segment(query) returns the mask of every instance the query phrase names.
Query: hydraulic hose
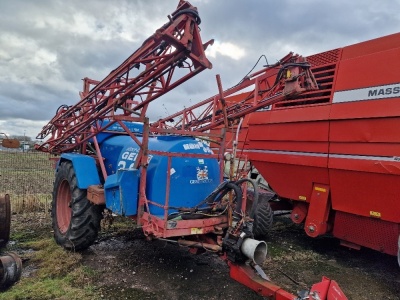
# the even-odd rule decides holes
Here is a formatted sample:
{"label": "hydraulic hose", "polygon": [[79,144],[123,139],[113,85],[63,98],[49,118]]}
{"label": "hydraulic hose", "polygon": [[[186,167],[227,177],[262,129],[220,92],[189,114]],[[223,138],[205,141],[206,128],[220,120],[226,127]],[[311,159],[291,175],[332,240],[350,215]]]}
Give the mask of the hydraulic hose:
{"label": "hydraulic hose", "polygon": [[[241,210],[243,194],[240,186],[233,182],[229,182],[227,181],[222,183],[207,197],[194,207],[192,212],[177,212],[170,215],[167,219],[171,219],[180,216],[184,219],[196,219],[203,218],[207,216],[212,216],[205,208],[200,208],[202,205],[207,204],[211,205],[211,204],[220,202],[227,194],[229,191],[233,190],[235,194],[235,205],[234,214],[239,215],[241,214]],[[227,207],[222,211],[225,212]]]}
{"label": "hydraulic hose", "polygon": [[179,11],[174,15],[173,15],[172,19],[174,20],[179,16],[183,14],[190,14],[194,16],[196,21],[197,25],[200,25],[201,23],[201,19],[197,11],[192,9],[184,9]]}
{"label": "hydraulic hose", "polygon": [[274,86],[277,85],[282,76],[284,71],[289,67],[296,67],[294,66],[305,68],[303,69],[310,68],[311,66],[309,63],[305,62],[303,63],[288,63],[282,66],[279,70],[275,80]]}
{"label": "hydraulic hose", "polygon": [[257,206],[258,206],[259,192],[257,187],[257,183],[253,180],[249,178],[244,178],[235,182],[236,185],[240,187],[244,182],[249,182],[253,187],[254,192],[253,199],[253,203],[249,213],[250,218],[254,219],[255,214]]}

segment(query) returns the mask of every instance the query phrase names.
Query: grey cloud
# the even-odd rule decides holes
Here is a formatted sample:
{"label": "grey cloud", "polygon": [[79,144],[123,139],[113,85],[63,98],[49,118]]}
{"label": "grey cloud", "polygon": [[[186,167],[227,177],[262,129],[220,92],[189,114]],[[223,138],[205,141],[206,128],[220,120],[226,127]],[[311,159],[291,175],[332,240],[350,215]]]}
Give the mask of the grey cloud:
{"label": "grey cloud", "polygon": [[[1,4],[0,17],[0,73],[0,121],[16,119],[35,120],[50,120],[59,105],[76,103],[79,99],[78,92],[82,87],[81,79],[87,77],[100,80],[116,67],[141,45],[142,41],[167,21],[167,17],[175,8],[179,1],[161,1],[122,0],[117,2],[88,0],[54,1],[46,0],[26,1],[3,0]],[[213,37],[218,41],[232,43],[245,51],[245,56],[237,60],[217,53],[215,58],[210,58],[215,68],[207,70],[158,100],[157,105],[150,105],[149,117],[154,119],[171,114],[217,93],[215,75],[220,73],[224,89],[234,85],[251,69],[261,54],[265,54],[272,63],[292,50],[304,56],[393,33],[397,30],[400,19],[398,13],[400,1],[383,2],[368,0],[362,1],[314,1],[310,0],[298,1],[223,0],[209,1],[192,0],[192,4],[198,7],[202,21],[200,26],[203,42]],[[40,59],[45,61],[46,57],[38,57],[38,51],[44,51],[41,55],[55,56],[54,60],[40,64]],[[15,132],[21,132],[18,123],[14,121]]]}

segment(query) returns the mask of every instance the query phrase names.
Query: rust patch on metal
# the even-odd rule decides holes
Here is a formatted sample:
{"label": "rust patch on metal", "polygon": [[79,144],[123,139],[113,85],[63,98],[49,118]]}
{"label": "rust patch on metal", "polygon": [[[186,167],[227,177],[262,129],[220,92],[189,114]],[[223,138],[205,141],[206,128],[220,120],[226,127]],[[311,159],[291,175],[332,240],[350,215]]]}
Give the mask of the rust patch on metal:
{"label": "rust patch on metal", "polygon": [[104,188],[96,185],[92,185],[88,187],[87,192],[87,199],[91,202],[97,205],[101,205],[105,204],[104,192]]}
{"label": "rust patch on metal", "polygon": [[2,247],[6,245],[9,239],[10,235],[11,213],[10,198],[8,194],[3,195],[5,196],[0,197],[0,247]]}

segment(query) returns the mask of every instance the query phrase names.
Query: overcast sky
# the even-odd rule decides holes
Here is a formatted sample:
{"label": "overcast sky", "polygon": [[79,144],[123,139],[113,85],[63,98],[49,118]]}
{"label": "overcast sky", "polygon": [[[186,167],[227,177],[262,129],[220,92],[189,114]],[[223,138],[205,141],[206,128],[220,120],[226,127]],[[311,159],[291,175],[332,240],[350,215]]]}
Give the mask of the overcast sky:
{"label": "overcast sky", "polygon": [[[13,135],[26,135],[34,138],[41,129],[54,115],[57,108],[62,104],[75,104],[79,99],[78,93],[82,88],[82,78],[87,77],[100,80],[138,48],[146,38],[168,21],[167,16],[175,10],[179,0],[78,0],[0,0],[0,131]],[[216,43],[206,51],[214,69],[204,71],[163,97],[159,105],[149,106],[150,116],[153,120],[178,111],[183,105],[190,106],[217,93],[215,75],[220,73],[224,89],[234,85],[252,68],[260,55],[265,54],[271,64],[291,51],[305,56],[394,33],[400,31],[400,0],[391,1],[353,0],[304,0],[300,1],[284,0],[191,0],[192,4],[198,7],[202,22],[200,26],[203,43],[214,37]]]}

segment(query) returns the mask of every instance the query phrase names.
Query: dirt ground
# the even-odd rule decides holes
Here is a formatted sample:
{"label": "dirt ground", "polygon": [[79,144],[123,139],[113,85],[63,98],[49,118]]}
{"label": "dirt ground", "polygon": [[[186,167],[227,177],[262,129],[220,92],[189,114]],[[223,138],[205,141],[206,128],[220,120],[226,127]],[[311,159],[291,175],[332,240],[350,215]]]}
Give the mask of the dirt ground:
{"label": "dirt ground", "polygon": [[[294,293],[302,285],[310,286],[325,276],[337,281],[347,297],[354,300],[381,299],[400,299],[400,270],[396,257],[391,256],[368,249],[363,248],[359,251],[350,249],[340,246],[340,242],[335,238],[328,236],[317,238],[311,238],[307,236],[301,226],[292,223],[286,218],[280,218],[275,222],[273,231],[269,239],[270,255],[264,265],[275,282],[279,282],[280,286]],[[282,273],[290,275],[291,280]],[[294,284],[293,279],[298,283]]]}
{"label": "dirt ground", "polygon": [[134,240],[130,235],[108,238],[102,240],[84,253],[84,262],[93,269],[101,271],[97,282],[102,298],[107,299],[250,299],[261,299],[255,293],[230,279],[227,265],[213,253],[207,253],[197,256],[191,254],[184,248],[158,241],[148,242],[138,233]]}
{"label": "dirt ground", "polygon": [[[250,300],[263,298],[230,278],[228,266],[212,252],[199,255],[192,255],[184,248],[158,241],[147,241],[138,229],[131,229],[125,224],[124,230],[113,228],[103,230],[97,242],[82,254],[82,263],[95,272],[94,287],[100,299],[243,299]],[[307,237],[300,227],[291,223],[287,218],[281,217],[275,219],[274,228],[267,240],[269,253],[263,267],[274,283],[293,293],[321,280],[323,275],[336,280],[349,299],[400,299],[400,271],[396,258],[366,249],[356,251],[341,247],[336,239],[329,237],[314,239]],[[24,266],[23,276],[31,276],[31,270],[36,268],[28,262]],[[49,217],[47,219],[48,232],[51,231]],[[12,250],[18,252],[18,245],[14,245]],[[18,222],[19,218],[13,217],[13,223]]]}
{"label": "dirt ground", "polygon": [[[228,268],[224,262],[211,252],[197,256],[188,253],[187,249],[157,241],[148,243],[137,230],[118,237],[103,237],[84,254],[85,264],[102,272],[98,279],[98,285],[102,294],[105,299],[115,299],[116,293],[123,299],[263,299],[254,292],[230,279]],[[262,267],[275,283],[294,294],[320,281],[323,275],[337,281],[349,299],[400,299],[400,271],[396,258],[366,249],[356,251],[341,247],[336,239],[329,237],[316,239],[308,238],[299,226],[292,224],[287,218],[281,217],[276,220],[273,231],[267,241],[270,254]]]}

